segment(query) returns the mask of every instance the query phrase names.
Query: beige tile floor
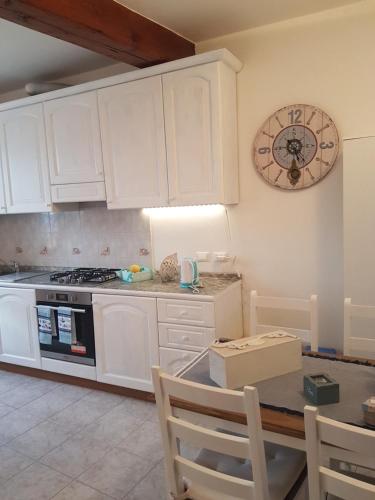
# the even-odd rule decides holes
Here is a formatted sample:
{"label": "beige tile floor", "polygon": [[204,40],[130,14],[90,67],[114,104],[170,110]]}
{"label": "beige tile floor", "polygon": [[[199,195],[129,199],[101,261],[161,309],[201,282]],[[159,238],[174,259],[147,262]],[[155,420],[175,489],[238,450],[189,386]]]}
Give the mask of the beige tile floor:
{"label": "beige tile floor", "polygon": [[108,500],[113,499],[136,500],[164,500],[166,496],[164,485],[162,453],[155,405],[145,402],[112,394],[20,375],[0,370],[0,500]]}

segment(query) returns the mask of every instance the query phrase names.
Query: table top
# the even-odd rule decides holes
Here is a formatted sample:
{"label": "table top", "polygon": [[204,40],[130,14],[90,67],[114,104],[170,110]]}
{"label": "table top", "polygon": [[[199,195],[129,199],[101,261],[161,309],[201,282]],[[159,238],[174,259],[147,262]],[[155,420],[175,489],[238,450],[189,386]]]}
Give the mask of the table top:
{"label": "table top", "polygon": [[[261,407],[263,428],[284,434],[304,438],[303,413],[304,405],[311,404],[305,397],[303,391],[303,375],[325,373],[337,381],[340,386],[340,399],[339,403],[318,406],[320,414],[336,420],[365,427],[361,404],[370,397],[375,395],[375,362],[345,357],[335,358],[305,352],[301,370],[253,384],[258,390]],[[218,386],[209,378],[209,369],[208,354],[205,353],[194,363],[181,373],[181,378],[192,381],[212,386]],[[218,412],[203,408],[201,412],[213,416],[241,423],[245,423],[244,415],[235,415],[228,412]],[[186,405],[176,404],[187,409]]]}

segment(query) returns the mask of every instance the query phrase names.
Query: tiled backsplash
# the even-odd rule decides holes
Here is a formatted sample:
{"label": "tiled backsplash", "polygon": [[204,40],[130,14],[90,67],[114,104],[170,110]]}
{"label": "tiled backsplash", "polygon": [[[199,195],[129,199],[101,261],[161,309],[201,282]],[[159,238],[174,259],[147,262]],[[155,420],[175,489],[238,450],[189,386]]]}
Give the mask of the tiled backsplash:
{"label": "tiled backsplash", "polygon": [[102,204],[81,204],[79,210],[45,214],[0,215],[0,260],[7,262],[14,260],[23,265],[67,266],[125,267],[133,263],[151,265],[151,249],[149,219],[139,210],[109,210]]}

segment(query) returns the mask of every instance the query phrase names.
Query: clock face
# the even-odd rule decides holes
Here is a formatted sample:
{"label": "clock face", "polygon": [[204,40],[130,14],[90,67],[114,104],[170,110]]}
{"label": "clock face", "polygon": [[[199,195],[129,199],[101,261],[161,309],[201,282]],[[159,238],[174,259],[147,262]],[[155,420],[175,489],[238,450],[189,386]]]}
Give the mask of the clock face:
{"label": "clock face", "polygon": [[332,120],[328,115],[318,108],[310,105],[301,104],[288,106],[279,110],[269,117],[259,130],[254,143],[254,158],[256,169],[265,180],[276,187],[293,190],[309,187],[316,183],[328,174],[335,162],[339,147],[339,139],[337,130]]}

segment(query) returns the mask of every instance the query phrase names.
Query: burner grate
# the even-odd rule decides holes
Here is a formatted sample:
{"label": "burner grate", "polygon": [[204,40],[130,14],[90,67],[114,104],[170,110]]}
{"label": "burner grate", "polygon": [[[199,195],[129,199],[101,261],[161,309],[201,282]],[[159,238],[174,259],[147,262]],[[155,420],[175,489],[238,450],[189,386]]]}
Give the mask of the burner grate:
{"label": "burner grate", "polygon": [[77,268],[70,271],[57,272],[50,274],[50,281],[59,283],[64,284],[79,284],[89,282],[101,283],[112,280],[117,278],[116,271],[115,269],[99,268]]}

